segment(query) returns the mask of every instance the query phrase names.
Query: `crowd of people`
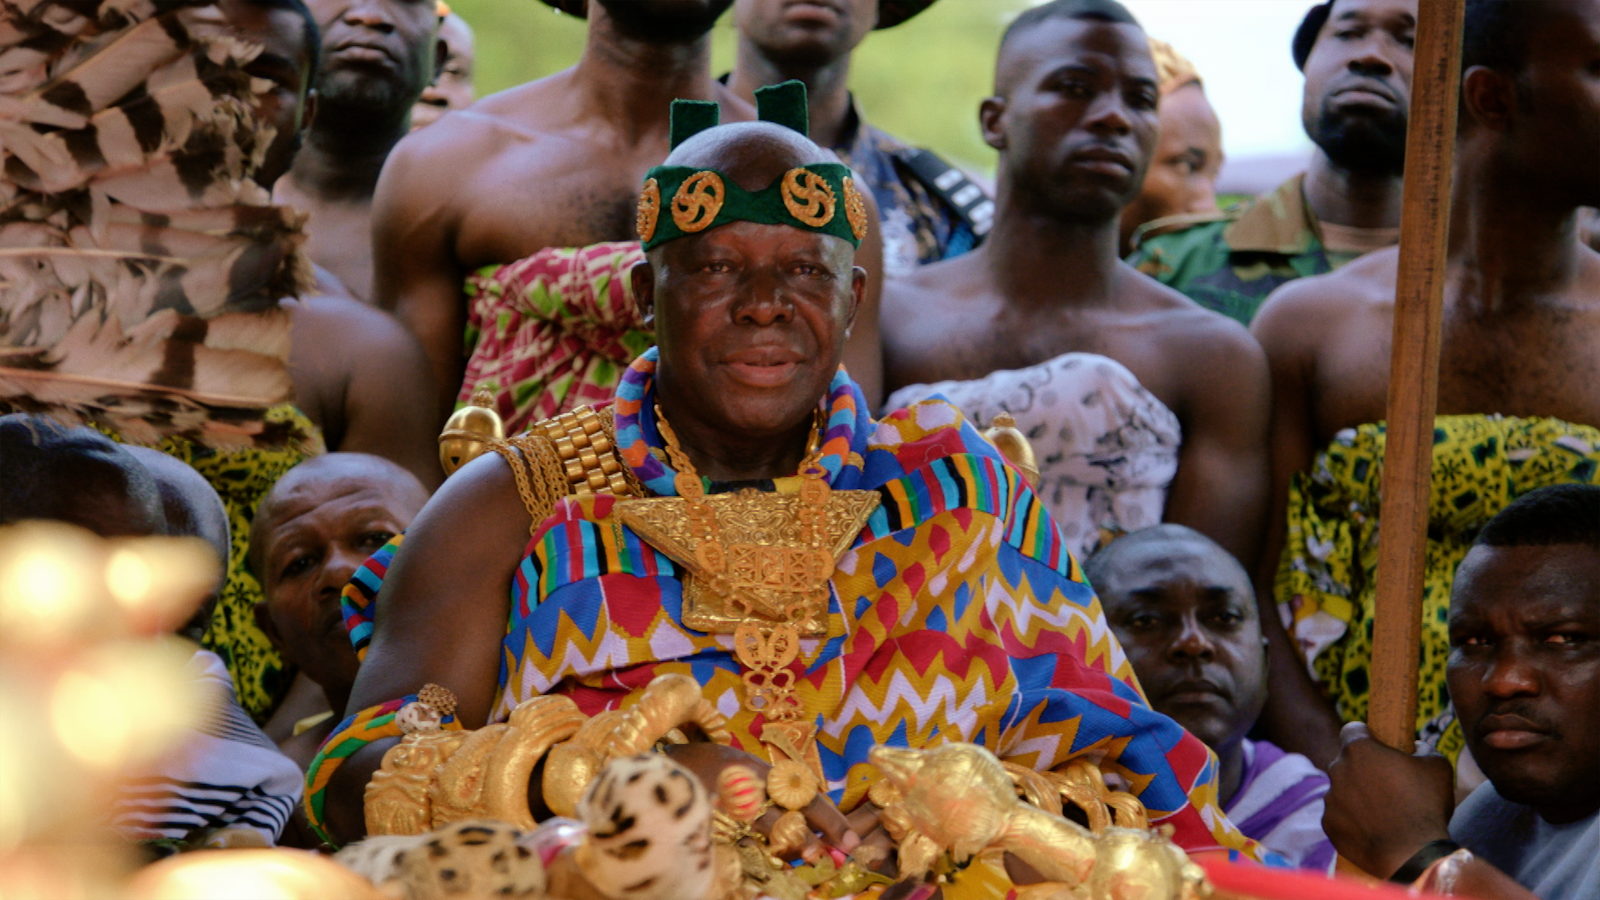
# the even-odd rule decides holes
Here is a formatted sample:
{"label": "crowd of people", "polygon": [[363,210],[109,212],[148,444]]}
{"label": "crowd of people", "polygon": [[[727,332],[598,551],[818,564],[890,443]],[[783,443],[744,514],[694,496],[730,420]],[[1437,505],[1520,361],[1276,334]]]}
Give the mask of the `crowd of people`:
{"label": "crowd of people", "polygon": [[[690,674],[728,720],[736,751],[675,753],[712,787],[730,761],[808,765],[823,793],[803,812],[825,842],[891,867],[890,840],[868,797],[867,749],[969,740],[1038,771],[1090,754],[1190,850],[1222,849],[1331,875],[1337,857],[1406,884],[1465,847],[1472,897],[1600,898],[1600,261],[1584,225],[1600,199],[1600,0],[1467,0],[1434,438],[1414,755],[1366,734],[1408,111],[1419,0],[1326,0],[1278,47],[1303,71],[1307,168],[1268,194],[1222,206],[1216,192],[1224,129],[1178,35],[1150,35],[1117,0],[1052,0],[1021,12],[995,48],[994,92],[974,111],[998,162],[992,182],[871,126],[848,89],[852,54],[876,29],[909,28],[933,0],[544,0],[588,22],[581,61],[547,78],[474,100],[472,27],[436,0],[216,0],[231,35],[254,45],[276,138],[255,177],[278,204],[304,211],[316,287],[290,305],[293,403],[272,412],[320,441],[221,451],[172,437],[152,449],[31,413],[0,417],[0,523],[55,518],[101,533],[198,535],[229,562],[223,583],[185,633],[197,642],[193,677],[226,683],[226,701],[184,756],[117,801],[123,833],[170,849],[237,826],[290,846],[339,845],[364,836],[363,791],[404,732],[396,710],[428,706],[448,728],[482,728],[534,696],[563,693],[594,716],[666,673]],[[510,436],[447,477],[437,448],[447,416],[467,403],[491,407]],[[726,591],[775,569],[801,599],[762,620]],[[1006,416],[1032,445],[1036,470],[1025,476],[981,434]],[[730,6],[739,41],[732,72],[712,71],[709,31]],[[535,812],[557,808],[531,784]]]}

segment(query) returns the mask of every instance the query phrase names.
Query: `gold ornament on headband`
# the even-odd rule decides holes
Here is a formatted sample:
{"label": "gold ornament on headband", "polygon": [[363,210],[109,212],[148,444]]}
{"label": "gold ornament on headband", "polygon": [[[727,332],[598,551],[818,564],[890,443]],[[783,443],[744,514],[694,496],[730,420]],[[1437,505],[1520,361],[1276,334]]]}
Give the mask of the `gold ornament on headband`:
{"label": "gold ornament on headband", "polygon": [[656,180],[652,178],[645,183],[638,202],[636,218],[636,227],[641,241],[648,242],[654,234],[661,204],[660,189]]}
{"label": "gold ornament on headband", "polygon": [[867,233],[869,225],[867,214],[867,208],[860,192],[856,187],[852,178],[846,177],[842,181],[846,216],[852,232],[858,241],[863,240]]}
{"label": "gold ornament on headband", "polygon": [[673,199],[671,212],[673,220],[679,229],[687,233],[696,233],[710,226],[721,210],[726,193],[721,176],[712,171],[701,171],[686,179],[680,186]]}
{"label": "gold ornament on headband", "polygon": [[788,171],[783,178],[781,188],[782,199],[789,213],[797,220],[811,227],[822,227],[833,219],[836,207],[836,199],[832,187],[820,175],[800,167]]}

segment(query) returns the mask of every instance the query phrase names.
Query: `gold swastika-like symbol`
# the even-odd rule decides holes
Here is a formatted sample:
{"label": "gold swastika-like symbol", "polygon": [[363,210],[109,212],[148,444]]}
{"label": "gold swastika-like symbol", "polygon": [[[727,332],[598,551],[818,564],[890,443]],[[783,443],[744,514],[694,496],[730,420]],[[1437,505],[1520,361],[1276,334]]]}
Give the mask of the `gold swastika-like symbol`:
{"label": "gold swastika-like symbol", "polygon": [[794,218],[811,227],[822,227],[832,220],[836,207],[836,199],[832,188],[820,175],[801,167],[787,171],[782,181],[781,194],[786,207]]}
{"label": "gold swastika-like symbol", "polygon": [[671,213],[675,224],[684,232],[693,233],[703,230],[711,225],[721,210],[725,197],[725,189],[721,177],[715,172],[701,170],[688,178],[680,185],[673,199]]}

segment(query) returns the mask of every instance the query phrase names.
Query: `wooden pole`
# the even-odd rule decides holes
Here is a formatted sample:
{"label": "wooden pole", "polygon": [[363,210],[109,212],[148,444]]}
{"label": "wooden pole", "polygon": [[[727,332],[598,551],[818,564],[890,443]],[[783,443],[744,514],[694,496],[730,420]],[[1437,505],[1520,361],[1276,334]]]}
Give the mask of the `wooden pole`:
{"label": "wooden pole", "polygon": [[1414,739],[1426,541],[1437,392],[1441,324],[1459,89],[1464,0],[1423,0],[1419,3],[1412,93],[1406,153],[1399,264],[1387,413],[1387,441],[1383,475],[1368,723],[1374,736],[1389,746],[1410,752]]}

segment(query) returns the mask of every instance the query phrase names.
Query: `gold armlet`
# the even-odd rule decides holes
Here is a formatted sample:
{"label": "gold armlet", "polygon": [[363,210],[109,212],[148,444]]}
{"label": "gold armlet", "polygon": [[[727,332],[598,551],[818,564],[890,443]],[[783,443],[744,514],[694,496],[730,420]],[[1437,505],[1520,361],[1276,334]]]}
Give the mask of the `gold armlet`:
{"label": "gold armlet", "polygon": [[648,751],[675,730],[688,724],[697,727],[710,742],[725,744],[732,743],[726,718],[704,697],[701,686],[690,676],[679,674],[665,674],[652,680],[636,704],[626,710],[605,748],[607,758],[612,759],[635,755]]}
{"label": "gold armlet", "polygon": [[381,766],[366,786],[363,798],[367,835],[411,835],[424,833],[433,827],[429,788],[439,765],[451,756],[468,734],[458,731],[409,734],[385,753]]}
{"label": "gold armlet", "polygon": [[483,784],[484,811],[487,817],[505,821],[530,831],[536,824],[527,803],[528,789],[534,768],[558,742],[568,739],[588,721],[571,699],[565,696],[552,695],[533,698],[517,706],[508,720],[510,729],[489,758]]}

